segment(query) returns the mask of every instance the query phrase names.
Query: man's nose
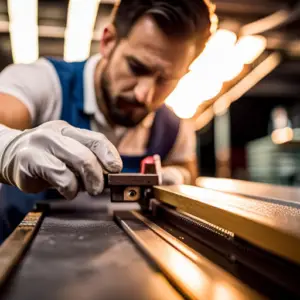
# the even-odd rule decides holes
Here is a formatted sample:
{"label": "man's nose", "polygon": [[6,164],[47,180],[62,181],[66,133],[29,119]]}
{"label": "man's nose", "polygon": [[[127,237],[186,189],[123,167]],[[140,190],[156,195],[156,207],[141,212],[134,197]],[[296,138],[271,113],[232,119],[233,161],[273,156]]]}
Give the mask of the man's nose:
{"label": "man's nose", "polygon": [[141,103],[147,104],[149,105],[152,101],[153,95],[154,97],[155,85],[155,78],[149,77],[142,77],[144,78],[139,78],[139,80],[136,86],[134,91],[136,100]]}

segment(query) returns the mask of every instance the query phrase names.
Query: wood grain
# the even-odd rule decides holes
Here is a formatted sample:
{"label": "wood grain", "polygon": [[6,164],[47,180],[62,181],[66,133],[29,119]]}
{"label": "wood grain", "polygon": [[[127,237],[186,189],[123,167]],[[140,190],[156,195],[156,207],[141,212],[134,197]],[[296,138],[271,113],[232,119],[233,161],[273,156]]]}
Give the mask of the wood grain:
{"label": "wood grain", "polygon": [[229,179],[225,178],[198,177],[196,181],[196,185],[200,187],[239,195],[266,200],[269,200],[275,202],[279,202],[279,204],[287,205],[291,206],[292,205],[300,207],[300,188],[298,187],[282,186],[270,184],[263,183]]}
{"label": "wood grain", "polygon": [[192,186],[156,186],[154,189],[155,198],[176,208],[228,230],[255,245],[294,262],[300,264],[300,210],[295,207],[271,203],[265,201],[238,196]]}
{"label": "wood grain", "polygon": [[0,286],[2,285],[23,254],[27,248],[43,217],[43,212],[30,212],[24,219],[20,224],[14,231],[5,241],[0,248]]}

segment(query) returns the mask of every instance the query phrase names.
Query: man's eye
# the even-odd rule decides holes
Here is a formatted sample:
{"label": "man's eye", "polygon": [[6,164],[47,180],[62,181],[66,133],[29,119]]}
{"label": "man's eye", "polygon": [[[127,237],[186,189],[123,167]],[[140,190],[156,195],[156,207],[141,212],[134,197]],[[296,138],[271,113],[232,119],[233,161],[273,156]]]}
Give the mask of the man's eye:
{"label": "man's eye", "polygon": [[132,62],[128,62],[129,68],[133,75],[138,76],[143,76],[148,75],[152,72],[150,71],[143,66],[137,64]]}
{"label": "man's eye", "polygon": [[134,65],[136,64],[129,63],[129,67],[132,73],[136,76],[141,75],[141,73],[140,75],[141,71],[139,67],[140,66]]}

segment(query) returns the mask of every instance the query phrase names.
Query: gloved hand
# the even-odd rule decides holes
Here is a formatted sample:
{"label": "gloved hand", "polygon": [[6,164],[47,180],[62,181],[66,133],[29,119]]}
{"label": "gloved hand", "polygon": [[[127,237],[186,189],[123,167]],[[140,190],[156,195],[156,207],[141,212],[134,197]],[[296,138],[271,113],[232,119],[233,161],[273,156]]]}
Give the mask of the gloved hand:
{"label": "gloved hand", "polygon": [[117,173],[121,171],[122,167],[122,161],[116,149],[103,134],[76,128],[63,121],[51,121],[32,129],[23,131],[15,130],[0,125],[0,181],[9,184],[16,186],[22,191],[30,193],[36,193],[44,190],[48,188],[56,188],[66,199],[72,199],[78,194],[80,182],[83,184],[83,187],[89,194],[94,195],[101,193],[104,187],[104,179],[103,174],[104,170],[111,173]]}
{"label": "gloved hand", "polygon": [[190,173],[186,168],[178,166],[168,166],[162,168],[162,184],[165,185],[173,185],[186,184],[190,184],[191,182],[191,177]]}

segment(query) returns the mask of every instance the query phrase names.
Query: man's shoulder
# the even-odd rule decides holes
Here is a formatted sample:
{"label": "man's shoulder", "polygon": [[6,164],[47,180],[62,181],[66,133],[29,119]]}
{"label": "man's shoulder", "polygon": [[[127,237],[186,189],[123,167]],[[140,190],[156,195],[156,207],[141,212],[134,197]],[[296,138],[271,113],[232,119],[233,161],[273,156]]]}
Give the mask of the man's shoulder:
{"label": "man's shoulder", "polygon": [[61,71],[59,70],[66,71],[70,71],[74,70],[75,66],[79,64],[85,64],[86,61],[74,62],[70,62],[65,60],[61,58],[48,57],[44,57],[43,59],[52,65],[56,70],[57,71]]}
{"label": "man's shoulder", "polygon": [[195,119],[183,119],[179,117],[175,114],[173,110],[166,105],[163,105],[157,112],[157,114],[161,115],[158,117],[160,118],[162,122],[169,123],[169,124],[174,126],[175,124],[180,126],[180,131],[183,132],[190,132],[194,133],[196,129]]}
{"label": "man's shoulder", "polygon": [[159,127],[163,127],[171,129],[178,128],[181,122],[181,120],[168,106],[164,105],[163,106],[159,108],[156,112],[154,120],[154,126],[156,122]]}
{"label": "man's shoulder", "polygon": [[46,60],[54,64],[60,65],[67,68],[67,67],[71,68],[78,65],[84,64],[92,60],[99,60],[100,58],[99,54],[95,54],[88,57],[88,58],[76,61],[68,61],[62,58],[57,57],[53,57],[47,56],[43,57],[42,59]]}
{"label": "man's shoulder", "polygon": [[6,67],[2,70],[1,75],[11,74],[16,73],[20,74],[24,74],[24,76],[28,76],[26,75],[29,74],[32,76],[39,76],[39,74],[50,71],[51,73],[51,67],[50,63],[44,58],[42,57],[31,63],[21,63],[11,64]]}

